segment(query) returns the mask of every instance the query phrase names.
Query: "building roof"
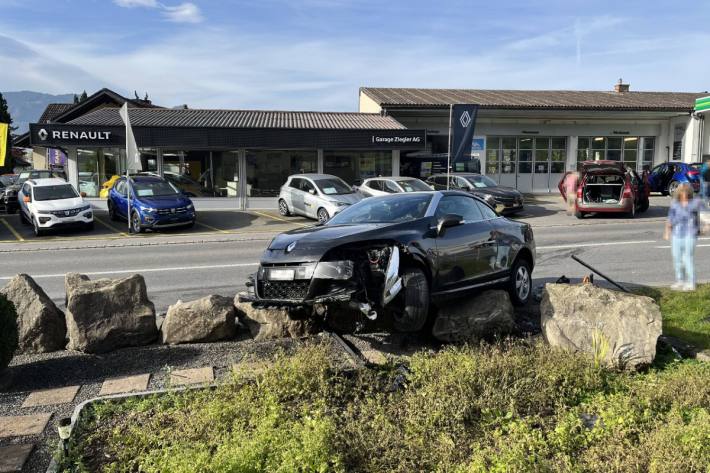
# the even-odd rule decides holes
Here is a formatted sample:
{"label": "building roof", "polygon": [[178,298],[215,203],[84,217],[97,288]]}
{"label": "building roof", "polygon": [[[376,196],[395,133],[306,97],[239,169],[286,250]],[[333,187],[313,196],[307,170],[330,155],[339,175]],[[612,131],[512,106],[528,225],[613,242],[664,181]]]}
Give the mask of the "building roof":
{"label": "building roof", "polygon": [[[129,107],[136,108],[162,108],[153,104],[149,100],[131,99],[127,98],[107,88],[102,88],[79,103],[71,104],[63,111],[51,118],[51,121],[59,123],[66,123],[93,110],[104,107],[112,107],[117,108],[121,107],[124,103],[128,103]],[[37,123],[45,123],[41,121]]]}
{"label": "building roof", "polygon": [[[242,128],[317,129],[400,130],[406,128],[392,117],[368,113],[346,112],[314,112],[280,111],[236,110],[203,109],[171,109],[144,108],[130,110],[131,125],[135,127]],[[74,119],[68,123],[74,125],[124,126],[117,110],[108,108],[96,110]]]}
{"label": "building roof", "polygon": [[682,92],[637,92],[549,90],[499,90],[453,89],[387,88],[377,88],[363,87],[359,90],[384,108],[443,108],[453,104],[461,104],[465,103],[476,104],[485,109],[522,109],[587,110],[640,111],[670,111],[689,112],[693,110],[696,98],[706,96],[707,92],[690,93]]}
{"label": "building roof", "polygon": [[49,103],[42,114],[36,123],[47,123],[51,121],[55,118],[74,106],[76,104],[70,103]]}

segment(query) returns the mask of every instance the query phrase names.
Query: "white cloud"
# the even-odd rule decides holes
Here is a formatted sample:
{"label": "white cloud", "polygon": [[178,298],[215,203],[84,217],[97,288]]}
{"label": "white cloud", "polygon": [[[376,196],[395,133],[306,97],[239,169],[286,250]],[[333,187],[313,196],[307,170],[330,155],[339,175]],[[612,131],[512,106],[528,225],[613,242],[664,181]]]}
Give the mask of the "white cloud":
{"label": "white cloud", "polygon": [[201,23],[204,19],[198,6],[193,3],[189,2],[182,3],[174,6],[168,5],[161,3],[156,0],[114,0],[115,4],[121,7],[128,8],[135,8],[135,7],[160,9],[164,18],[170,22],[181,23]]}
{"label": "white cloud", "polygon": [[202,15],[199,9],[195,4],[188,2],[175,6],[167,6],[161,5],[164,11],[163,14],[169,21],[179,23],[199,23],[203,21]]}

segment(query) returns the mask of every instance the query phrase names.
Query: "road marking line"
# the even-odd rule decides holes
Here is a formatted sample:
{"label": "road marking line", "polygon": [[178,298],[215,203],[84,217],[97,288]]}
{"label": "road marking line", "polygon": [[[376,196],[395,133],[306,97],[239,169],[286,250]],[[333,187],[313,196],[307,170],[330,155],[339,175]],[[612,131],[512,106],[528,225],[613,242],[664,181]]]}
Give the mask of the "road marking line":
{"label": "road marking line", "polygon": [[536,250],[565,249],[570,249],[584,247],[595,247],[614,246],[623,245],[648,244],[657,243],[657,240],[641,240],[637,241],[606,242],[579,244],[552,245],[548,246],[537,246]]}
{"label": "road marking line", "polygon": [[226,230],[223,230],[209,225],[198,221],[195,221],[195,224],[199,225],[206,228],[222,233],[226,233]]}
{"label": "road marking line", "polygon": [[[660,249],[669,249],[672,247],[669,245],[665,246],[656,246],[653,248]],[[697,243],[696,248],[701,247],[710,247],[710,244],[698,244]]]}
{"label": "road marking line", "polygon": [[128,237],[129,236],[127,233],[120,230],[112,225],[107,223],[95,216],[94,215],[94,220],[110,230],[124,237]]}
{"label": "road marking line", "polygon": [[[125,270],[102,271],[90,272],[81,272],[88,276],[101,276],[115,274],[122,274],[143,273],[154,272],[173,271],[196,270],[219,269],[256,266],[260,263],[238,263],[234,264],[213,265],[195,266],[170,267],[156,268],[144,268]],[[65,277],[65,273],[58,273],[56,274],[48,274],[32,275],[33,278],[50,278]],[[0,280],[9,280],[16,276],[0,276]]]}
{"label": "road marking line", "polygon": [[8,222],[4,219],[0,219],[2,222],[18,241],[25,241],[25,240]]}
{"label": "road marking line", "polygon": [[265,213],[260,212],[251,210],[247,212],[250,213],[254,214],[273,219],[275,220],[297,225],[304,227],[309,227],[310,225],[303,224],[298,222],[292,222],[280,217],[279,217]]}

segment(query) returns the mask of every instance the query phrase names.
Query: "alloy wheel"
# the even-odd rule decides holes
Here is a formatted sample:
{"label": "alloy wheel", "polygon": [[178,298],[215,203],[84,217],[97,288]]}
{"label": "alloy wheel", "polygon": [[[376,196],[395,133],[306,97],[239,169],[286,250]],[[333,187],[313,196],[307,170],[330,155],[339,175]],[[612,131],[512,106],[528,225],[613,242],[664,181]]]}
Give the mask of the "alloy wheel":
{"label": "alloy wheel", "polygon": [[672,181],[669,185],[668,192],[672,197],[674,193],[675,193],[679,186],[679,183],[676,181]]}
{"label": "alloy wheel", "polygon": [[140,218],[138,214],[134,212],[132,218],[132,229],[134,233],[140,233]]}
{"label": "alloy wheel", "polygon": [[284,200],[280,200],[279,203],[279,213],[283,216],[287,216],[288,214],[288,208],[286,203]]}
{"label": "alloy wheel", "polygon": [[320,223],[324,223],[328,221],[329,220],[329,216],[328,211],[322,208],[320,209],[319,209],[317,214],[318,220]]}
{"label": "alloy wheel", "polygon": [[530,290],[530,274],[527,267],[521,265],[518,268],[515,277],[515,287],[517,295],[520,300],[526,300],[529,294]]}

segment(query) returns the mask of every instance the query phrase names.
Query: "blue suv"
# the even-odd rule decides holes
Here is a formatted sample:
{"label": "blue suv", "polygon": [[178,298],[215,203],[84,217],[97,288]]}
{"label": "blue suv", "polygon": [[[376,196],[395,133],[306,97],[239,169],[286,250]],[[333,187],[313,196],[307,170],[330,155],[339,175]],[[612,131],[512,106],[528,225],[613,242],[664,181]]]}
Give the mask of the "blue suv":
{"label": "blue suv", "polygon": [[659,192],[664,195],[673,194],[681,183],[689,183],[695,192],[699,192],[701,187],[700,178],[700,170],[703,163],[666,162],[654,167],[650,172],[648,178],[651,192]]}
{"label": "blue suv", "polygon": [[130,232],[139,233],[147,229],[156,229],[182,226],[187,227],[192,227],[196,219],[196,213],[192,201],[172,184],[166,180],[157,176],[137,175],[130,177],[129,183],[124,176],[118,179],[109,193],[107,204],[110,218],[115,221],[128,219],[128,191],[130,186],[131,205],[130,226]]}

